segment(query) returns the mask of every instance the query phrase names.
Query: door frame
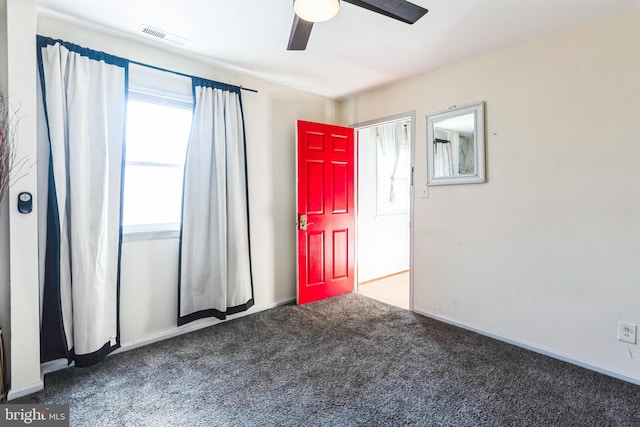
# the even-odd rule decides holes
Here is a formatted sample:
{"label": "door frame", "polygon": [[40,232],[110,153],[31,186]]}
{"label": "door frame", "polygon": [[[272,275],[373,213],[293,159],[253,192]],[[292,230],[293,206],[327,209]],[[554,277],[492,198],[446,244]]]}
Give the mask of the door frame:
{"label": "door frame", "polygon": [[358,286],[358,260],[359,230],[358,223],[359,201],[359,157],[360,143],[359,132],[366,129],[402,120],[409,120],[411,124],[410,139],[410,170],[411,172],[409,196],[410,197],[409,206],[409,264],[410,282],[409,303],[410,311],[414,312],[414,235],[415,187],[415,153],[416,121],[416,111],[412,110],[406,112],[383,117],[376,119],[349,125],[354,129],[355,135],[354,142],[356,147],[354,148],[355,164],[354,172],[355,208],[355,276],[354,291],[357,292]]}

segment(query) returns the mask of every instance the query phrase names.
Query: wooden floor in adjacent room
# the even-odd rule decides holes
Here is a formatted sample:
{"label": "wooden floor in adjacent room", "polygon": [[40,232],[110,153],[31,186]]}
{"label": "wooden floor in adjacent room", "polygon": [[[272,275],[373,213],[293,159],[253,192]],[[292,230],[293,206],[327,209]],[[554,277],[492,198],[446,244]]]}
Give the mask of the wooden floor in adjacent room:
{"label": "wooden floor in adjacent room", "polygon": [[409,270],[375,280],[359,283],[357,292],[363,295],[391,305],[407,309],[410,309],[410,275]]}

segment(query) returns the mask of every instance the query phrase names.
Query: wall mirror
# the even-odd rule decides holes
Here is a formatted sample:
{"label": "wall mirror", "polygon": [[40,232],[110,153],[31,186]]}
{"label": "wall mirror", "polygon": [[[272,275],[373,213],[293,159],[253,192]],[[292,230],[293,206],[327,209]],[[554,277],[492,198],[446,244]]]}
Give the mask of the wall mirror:
{"label": "wall mirror", "polygon": [[446,111],[433,114],[427,116],[427,135],[428,185],[442,185],[476,183],[485,182],[485,134],[484,101],[460,107],[453,107]]}

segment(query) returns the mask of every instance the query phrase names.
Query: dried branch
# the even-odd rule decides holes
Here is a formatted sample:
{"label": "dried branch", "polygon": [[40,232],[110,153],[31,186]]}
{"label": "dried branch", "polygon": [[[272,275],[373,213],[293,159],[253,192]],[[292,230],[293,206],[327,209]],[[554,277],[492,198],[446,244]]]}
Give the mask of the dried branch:
{"label": "dried branch", "polygon": [[4,94],[0,92],[0,203],[4,200],[9,190],[11,172],[15,164],[16,153],[14,148],[15,124],[12,119],[15,115],[10,115],[8,99]]}

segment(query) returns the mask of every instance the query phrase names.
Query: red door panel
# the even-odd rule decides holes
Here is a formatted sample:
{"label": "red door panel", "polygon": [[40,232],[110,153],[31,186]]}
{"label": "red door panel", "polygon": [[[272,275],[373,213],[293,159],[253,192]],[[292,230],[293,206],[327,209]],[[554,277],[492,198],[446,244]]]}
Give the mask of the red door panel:
{"label": "red door panel", "polygon": [[349,165],[344,163],[333,162],[332,167],[333,176],[332,177],[333,182],[332,203],[332,214],[343,214],[348,212],[348,192],[349,188],[348,177]]}
{"label": "red door panel", "polygon": [[306,236],[306,240],[308,256],[307,275],[307,286],[312,286],[323,285],[325,282],[325,271],[323,267],[325,263],[325,246],[324,231],[309,231]]}
{"label": "red door panel", "polygon": [[307,184],[306,189],[307,199],[305,212],[308,214],[323,214],[324,210],[324,162],[320,161],[307,161],[306,165],[307,171],[306,170]]}
{"label": "red door panel", "polygon": [[335,280],[349,277],[349,244],[348,242],[349,234],[348,230],[333,230],[333,279]]}
{"label": "red door panel", "polygon": [[[354,129],[302,121],[298,121],[297,129],[298,141],[298,186],[297,190],[298,228],[298,303],[302,304],[353,291],[354,287],[355,236],[354,167],[355,162],[354,147]],[[307,227],[301,226],[301,218],[305,214]]]}

